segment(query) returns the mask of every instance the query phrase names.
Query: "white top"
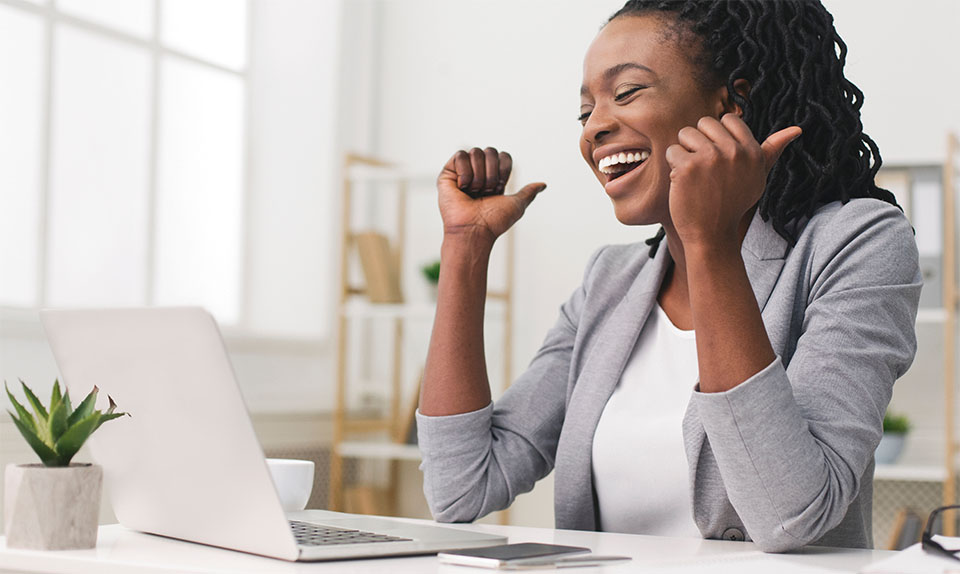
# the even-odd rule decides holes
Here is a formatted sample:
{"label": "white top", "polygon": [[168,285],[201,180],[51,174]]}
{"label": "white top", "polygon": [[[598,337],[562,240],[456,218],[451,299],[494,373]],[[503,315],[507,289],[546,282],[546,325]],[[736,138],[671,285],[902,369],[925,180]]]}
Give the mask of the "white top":
{"label": "white top", "polygon": [[593,448],[593,477],[598,500],[601,530],[637,534],[701,537],[693,520],[687,461],[683,445],[682,420],[698,377],[695,332],[677,329],[657,303],[644,326],[616,388],[605,406],[594,435]]}

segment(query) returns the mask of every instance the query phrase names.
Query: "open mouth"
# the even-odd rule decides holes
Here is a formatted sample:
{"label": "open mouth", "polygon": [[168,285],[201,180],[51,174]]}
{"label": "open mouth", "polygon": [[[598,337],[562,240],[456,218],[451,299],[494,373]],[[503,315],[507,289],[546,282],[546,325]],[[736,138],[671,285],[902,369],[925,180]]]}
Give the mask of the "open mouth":
{"label": "open mouth", "polygon": [[598,169],[608,177],[608,181],[612,181],[616,179],[638,167],[649,158],[650,152],[646,150],[642,151],[623,152],[604,157],[598,164]]}

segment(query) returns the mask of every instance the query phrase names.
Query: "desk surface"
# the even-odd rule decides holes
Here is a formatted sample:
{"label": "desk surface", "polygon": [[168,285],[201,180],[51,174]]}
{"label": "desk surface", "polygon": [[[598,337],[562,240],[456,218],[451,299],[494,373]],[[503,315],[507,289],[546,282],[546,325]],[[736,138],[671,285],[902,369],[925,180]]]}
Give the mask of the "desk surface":
{"label": "desk surface", "polygon": [[[118,525],[101,526],[97,548],[91,550],[43,552],[7,549],[5,539],[0,536],[0,572],[51,572],[80,574],[147,573],[222,573],[389,572],[393,574],[438,572],[444,574],[480,574],[490,570],[439,564],[436,556],[426,556],[316,563],[292,563],[129,531]],[[892,552],[882,551],[809,548],[793,553],[776,555],[760,553],[752,543],[557,530],[500,525],[445,525],[509,536],[509,542],[539,542],[583,546],[593,549],[595,554],[632,556],[632,561],[604,567],[563,569],[572,574],[592,573],[615,574],[630,572],[673,572],[715,574],[719,572],[798,574],[826,574],[830,572],[854,572],[874,561],[890,556]],[[428,521],[408,520],[423,523]]]}

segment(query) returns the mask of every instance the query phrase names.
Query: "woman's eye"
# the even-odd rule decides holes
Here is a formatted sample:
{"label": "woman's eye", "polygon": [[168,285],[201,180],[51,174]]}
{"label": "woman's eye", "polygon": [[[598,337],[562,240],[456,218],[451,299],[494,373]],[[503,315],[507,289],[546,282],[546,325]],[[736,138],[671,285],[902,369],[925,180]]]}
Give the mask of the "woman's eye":
{"label": "woman's eye", "polygon": [[585,124],[587,120],[588,120],[590,116],[590,112],[586,112],[579,115],[578,120],[581,124]]}
{"label": "woman's eye", "polygon": [[615,97],[615,101],[621,101],[625,99],[638,91],[645,86],[635,86],[617,94]]}

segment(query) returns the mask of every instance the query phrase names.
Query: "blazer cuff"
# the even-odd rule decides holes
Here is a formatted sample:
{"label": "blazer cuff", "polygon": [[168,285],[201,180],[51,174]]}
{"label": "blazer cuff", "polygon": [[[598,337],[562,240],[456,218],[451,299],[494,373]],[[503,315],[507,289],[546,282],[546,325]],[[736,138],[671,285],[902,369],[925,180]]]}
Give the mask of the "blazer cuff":
{"label": "blazer cuff", "polygon": [[[746,430],[743,425],[752,426],[757,422],[780,417],[787,413],[793,413],[796,409],[794,396],[779,355],[769,365],[730,390],[712,393],[699,392],[699,383],[694,390],[693,399],[708,436],[715,433],[735,436]],[[761,429],[763,428],[765,423],[760,423]]]}
{"label": "blazer cuff", "polygon": [[800,415],[789,379],[779,356],[772,363],[733,389],[715,393],[694,393],[692,398],[718,464],[730,500],[755,540],[771,532],[788,532],[785,521],[802,512],[803,501],[815,498],[805,485],[816,482],[796,475],[813,473],[823,462],[823,456],[810,436],[806,421]]}
{"label": "blazer cuff", "polygon": [[492,401],[487,406],[471,412],[442,416],[424,416],[417,408],[416,417],[419,448],[424,459],[440,454],[447,455],[477,450],[478,445],[487,446],[489,441],[493,409]]}

